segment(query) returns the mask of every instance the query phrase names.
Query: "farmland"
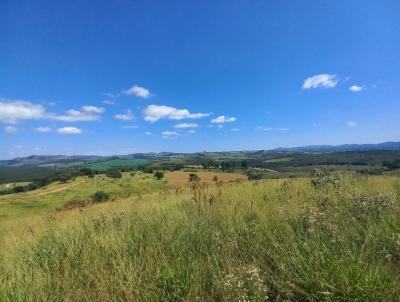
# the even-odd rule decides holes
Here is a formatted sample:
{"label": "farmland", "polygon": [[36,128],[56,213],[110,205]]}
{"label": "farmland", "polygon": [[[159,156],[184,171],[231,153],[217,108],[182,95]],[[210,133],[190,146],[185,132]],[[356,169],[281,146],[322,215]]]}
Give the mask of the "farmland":
{"label": "farmland", "polygon": [[113,168],[121,168],[125,167],[129,168],[136,167],[143,165],[147,163],[147,160],[143,159],[112,159],[103,161],[98,161],[91,163],[87,164],[84,166],[94,170],[103,171]]}

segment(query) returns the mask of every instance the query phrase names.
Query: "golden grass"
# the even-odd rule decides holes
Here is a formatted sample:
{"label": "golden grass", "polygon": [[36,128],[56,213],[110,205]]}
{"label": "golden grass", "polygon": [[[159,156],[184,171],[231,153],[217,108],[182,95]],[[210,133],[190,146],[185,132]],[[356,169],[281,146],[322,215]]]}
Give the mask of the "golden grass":
{"label": "golden grass", "polygon": [[173,171],[175,172],[170,172],[166,174],[165,178],[167,181],[168,187],[175,188],[179,188],[184,187],[188,184],[189,174],[193,173],[197,174],[200,178],[200,182],[210,184],[214,183],[213,177],[218,176],[218,181],[225,183],[247,180],[247,176],[237,173],[233,173],[211,172],[193,172]]}

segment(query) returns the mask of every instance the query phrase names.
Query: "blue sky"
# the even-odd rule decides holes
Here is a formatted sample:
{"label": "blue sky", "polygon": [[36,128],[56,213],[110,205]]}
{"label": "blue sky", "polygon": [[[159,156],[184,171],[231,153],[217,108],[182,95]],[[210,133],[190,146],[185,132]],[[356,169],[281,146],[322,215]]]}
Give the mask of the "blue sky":
{"label": "blue sky", "polygon": [[0,159],[35,154],[121,154],[152,151],[175,151],[179,152],[266,149],[282,146],[296,146],[312,144],[371,143],[400,139],[400,1],[176,1],[32,1],[4,0],[0,3],[0,136]]}

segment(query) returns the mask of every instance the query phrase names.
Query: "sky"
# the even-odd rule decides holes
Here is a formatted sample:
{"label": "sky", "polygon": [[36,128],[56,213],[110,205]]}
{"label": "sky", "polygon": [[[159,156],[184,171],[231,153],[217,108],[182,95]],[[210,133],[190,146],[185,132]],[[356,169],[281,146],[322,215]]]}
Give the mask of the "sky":
{"label": "sky", "polygon": [[306,0],[258,1],[207,1],[137,1],[119,0],[111,1],[1,0],[0,5],[0,159],[40,154],[91,154],[104,155],[170,151],[177,152],[252,150],[319,144],[369,143],[400,140],[400,6],[399,0],[341,1]]}

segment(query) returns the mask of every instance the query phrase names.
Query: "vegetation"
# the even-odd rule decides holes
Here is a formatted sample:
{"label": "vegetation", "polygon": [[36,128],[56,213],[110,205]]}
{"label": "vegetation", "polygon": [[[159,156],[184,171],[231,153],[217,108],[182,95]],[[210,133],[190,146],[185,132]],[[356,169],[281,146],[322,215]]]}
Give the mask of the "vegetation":
{"label": "vegetation", "polygon": [[136,168],[140,166],[142,166],[147,163],[147,159],[121,159],[116,158],[112,159],[102,160],[87,164],[86,167],[94,170],[101,171],[105,171],[111,169],[132,168]]}
{"label": "vegetation", "polygon": [[97,203],[98,202],[104,202],[110,199],[109,193],[108,195],[106,192],[102,191],[97,191],[97,192],[93,194],[92,199],[93,201]]}
{"label": "vegetation", "polygon": [[157,171],[154,173],[154,177],[158,180],[160,180],[164,177],[164,173],[161,171]]}
{"label": "vegetation", "polygon": [[[143,196],[134,203],[118,202],[95,205],[82,212],[68,211],[68,220],[62,216],[43,225],[42,229],[23,234],[32,238],[24,244],[10,244],[3,247],[0,259],[0,300],[9,301],[281,301],[396,301],[400,294],[400,221],[399,217],[400,179],[396,177],[347,174],[319,171],[310,179],[265,180],[207,187],[200,184],[174,192],[164,191]],[[194,186],[200,194],[193,195]]]}

